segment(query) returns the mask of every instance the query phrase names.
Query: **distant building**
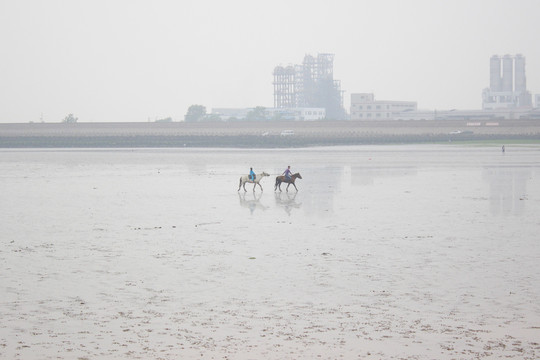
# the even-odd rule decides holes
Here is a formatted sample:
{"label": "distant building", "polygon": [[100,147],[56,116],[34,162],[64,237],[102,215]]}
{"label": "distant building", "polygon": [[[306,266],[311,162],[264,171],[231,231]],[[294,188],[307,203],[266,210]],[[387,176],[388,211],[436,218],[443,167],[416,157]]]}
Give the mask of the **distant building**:
{"label": "distant building", "polygon": [[519,108],[528,108],[532,107],[532,97],[526,88],[525,59],[521,54],[515,56],[507,55],[501,57],[494,54],[490,59],[490,87],[483,90],[482,95],[482,109],[486,110]]}
{"label": "distant building", "polygon": [[[306,121],[322,120],[326,118],[326,110],[323,108],[264,108],[264,114],[265,120],[283,120]],[[211,115],[218,117],[223,121],[236,120],[245,120],[249,117],[248,114],[255,109],[252,108],[212,108]]]}
{"label": "distant building", "polygon": [[511,120],[518,119],[539,119],[540,111],[535,111],[529,108],[509,109],[502,109],[479,110],[458,110],[454,109],[450,110],[428,110],[406,111],[396,114],[393,120],[464,120],[476,122],[481,121]]}
{"label": "distant building", "polygon": [[212,115],[218,116],[221,120],[226,121],[232,119],[245,119],[247,115],[252,109],[248,108],[213,108],[211,112],[211,116]]}
{"label": "distant building", "polygon": [[269,119],[282,120],[311,121],[318,120],[322,120],[326,118],[326,110],[323,108],[273,108],[271,109],[266,109]]}
{"label": "distant building", "polygon": [[533,97],[527,89],[526,81],[525,58],[519,54],[514,56],[506,55],[502,57],[495,55],[490,58],[490,86],[482,91],[482,109],[474,110],[417,110],[417,102],[399,101],[376,101],[373,93],[361,93],[351,94],[350,120],[466,120],[476,124],[482,121],[487,121],[494,124],[498,120],[527,119],[540,119],[540,94],[534,95],[534,109],[533,105]]}
{"label": "distant building", "polygon": [[346,114],[343,105],[343,99],[340,81],[333,78],[333,64],[334,54],[318,54],[317,58],[307,54],[301,65],[278,66],[274,68],[273,74],[274,98],[274,108],[280,109],[307,108],[324,108],[328,118],[333,119],[344,119]]}
{"label": "distant building", "polygon": [[388,120],[395,119],[407,112],[413,112],[417,111],[417,103],[408,101],[398,101],[376,100],[373,93],[358,93],[354,94],[351,94],[350,117],[351,120]]}

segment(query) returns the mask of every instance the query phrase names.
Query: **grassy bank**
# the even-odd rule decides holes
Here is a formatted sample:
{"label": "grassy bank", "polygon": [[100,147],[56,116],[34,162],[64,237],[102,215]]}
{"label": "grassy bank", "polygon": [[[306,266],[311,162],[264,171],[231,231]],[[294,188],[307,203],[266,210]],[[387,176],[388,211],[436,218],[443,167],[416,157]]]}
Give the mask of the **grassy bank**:
{"label": "grassy bank", "polygon": [[478,140],[468,140],[458,141],[460,140],[449,142],[452,144],[460,145],[483,146],[500,146],[498,147],[507,146],[540,146],[540,139],[508,139],[502,138],[500,139]]}
{"label": "grassy bank", "polygon": [[430,143],[470,145],[479,146],[495,146],[523,144],[528,145],[540,145],[540,136],[523,136],[501,137],[494,135],[468,135],[459,137],[442,134],[417,135],[411,134],[393,135],[385,134],[359,136],[292,136],[288,137],[272,136],[252,136],[248,135],[230,136],[80,136],[24,136],[0,137],[0,148],[98,148],[185,147],[215,147],[238,148],[286,148],[320,146],[391,144],[411,144]]}
{"label": "grassy bank", "polygon": [[[483,144],[487,146],[507,144],[540,144],[540,121],[502,121],[496,126],[482,124],[472,127],[465,121],[327,121],[296,122],[241,122],[187,123],[93,123],[59,124],[48,123],[32,124],[0,124],[0,148],[87,148],[98,147],[105,148],[120,147],[211,147],[248,148],[274,148],[349,145],[427,143],[438,143]],[[290,135],[282,136],[285,131]]]}

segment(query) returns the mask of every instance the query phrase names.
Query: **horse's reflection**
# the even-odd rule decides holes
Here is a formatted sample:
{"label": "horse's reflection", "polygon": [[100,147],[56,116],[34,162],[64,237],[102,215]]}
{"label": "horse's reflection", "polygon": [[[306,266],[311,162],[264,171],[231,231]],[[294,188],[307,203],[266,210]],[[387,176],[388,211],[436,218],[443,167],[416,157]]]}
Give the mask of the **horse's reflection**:
{"label": "horse's reflection", "polygon": [[277,205],[283,208],[287,213],[290,217],[291,212],[293,208],[297,208],[297,209],[301,207],[302,203],[297,203],[295,199],[297,195],[297,193],[287,193],[275,192],[274,194],[276,205]]}
{"label": "horse's reflection", "polygon": [[[243,194],[238,193],[240,204],[243,207],[249,208],[251,215],[257,209],[262,209],[263,211],[267,209],[269,208],[260,202],[261,196],[262,198],[263,193],[257,193],[253,192],[252,195],[248,195],[244,192]],[[248,199],[245,199],[247,195]],[[249,199],[251,197],[254,199]]]}

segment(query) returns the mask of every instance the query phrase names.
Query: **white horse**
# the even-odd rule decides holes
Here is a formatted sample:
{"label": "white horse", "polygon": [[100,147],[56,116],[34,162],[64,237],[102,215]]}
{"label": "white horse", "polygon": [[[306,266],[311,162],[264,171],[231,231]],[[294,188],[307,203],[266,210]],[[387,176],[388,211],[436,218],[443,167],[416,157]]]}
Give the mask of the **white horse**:
{"label": "white horse", "polygon": [[254,183],[253,191],[255,191],[256,186],[259,185],[261,189],[262,192],[264,190],[263,189],[259,182],[266,176],[269,176],[269,174],[265,172],[260,173],[262,174],[256,174],[255,180],[251,180],[248,175],[241,176],[240,178],[238,192],[242,186],[246,192],[245,185],[247,183]]}

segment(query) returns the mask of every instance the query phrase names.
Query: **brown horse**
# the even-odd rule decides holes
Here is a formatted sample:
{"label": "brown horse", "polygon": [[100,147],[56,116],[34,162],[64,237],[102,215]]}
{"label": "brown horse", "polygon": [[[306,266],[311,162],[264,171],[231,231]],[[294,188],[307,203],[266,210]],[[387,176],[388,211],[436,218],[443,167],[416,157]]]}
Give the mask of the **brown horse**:
{"label": "brown horse", "polygon": [[282,191],[280,185],[281,187],[281,183],[288,183],[286,190],[288,193],[288,187],[292,184],[295,188],[297,192],[298,190],[295,184],[295,181],[297,178],[302,179],[302,177],[299,172],[294,174],[290,176],[292,177],[289,179],[282,175],[276,177],[275,187],[274,191],[276,191],[279,187],[280,192]]}

